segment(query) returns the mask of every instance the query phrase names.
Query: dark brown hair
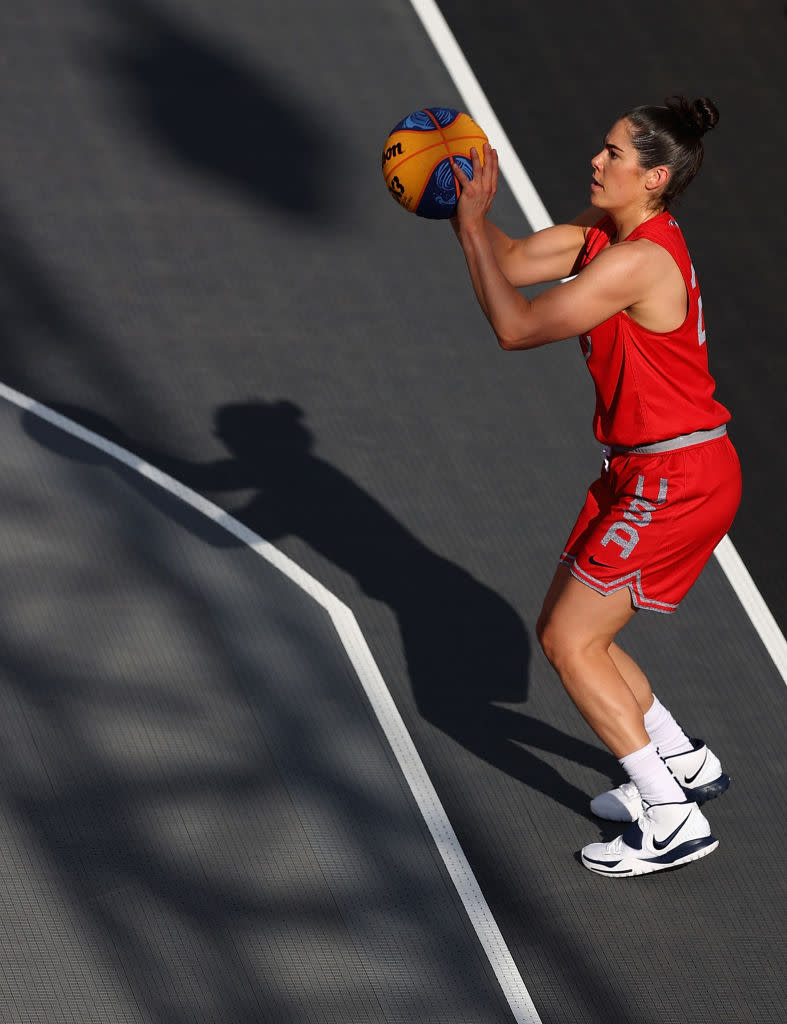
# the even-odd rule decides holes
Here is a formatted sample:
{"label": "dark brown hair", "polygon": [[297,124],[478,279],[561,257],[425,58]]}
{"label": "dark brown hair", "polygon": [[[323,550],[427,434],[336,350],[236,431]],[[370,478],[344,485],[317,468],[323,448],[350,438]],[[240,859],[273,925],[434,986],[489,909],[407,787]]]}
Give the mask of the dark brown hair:
{"label": "dark brown hair", "polygon": [[640,166],[645,170],[664,165],[671,171],[667,184],[653,202],[666,209],[687,187],[701,166],[704,153],[702,136],[718,123],[719,113],[713,101],[707,97],[698,98],[691,104],[682,94],[666,97],[664,106],[639,106],[622,116],[630,125],[630,137],[637,152]]}

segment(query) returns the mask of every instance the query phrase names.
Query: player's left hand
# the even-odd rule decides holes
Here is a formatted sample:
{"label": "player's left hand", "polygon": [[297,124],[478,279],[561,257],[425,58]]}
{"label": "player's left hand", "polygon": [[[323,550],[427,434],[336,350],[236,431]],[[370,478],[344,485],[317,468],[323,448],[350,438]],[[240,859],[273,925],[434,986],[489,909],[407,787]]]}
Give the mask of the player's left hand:
{"label": "player's left hand", "polygon": [[483,219],[491,208],[497,189],[499,169],[497,151],[487,143],[483,144],[483,164],[475,146],[471,148],[470,155],[474,177],[469,178],[452,158],[452,167],[461,189],[457,205],[456,216],[460,223],[466,223],[475,219]]}

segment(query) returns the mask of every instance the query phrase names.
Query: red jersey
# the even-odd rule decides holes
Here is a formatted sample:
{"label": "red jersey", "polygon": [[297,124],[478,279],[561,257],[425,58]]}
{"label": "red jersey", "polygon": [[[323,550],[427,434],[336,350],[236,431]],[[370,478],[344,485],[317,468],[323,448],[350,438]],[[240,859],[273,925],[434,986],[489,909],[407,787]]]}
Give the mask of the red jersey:
{"label": "red jersey", "polygon": [[[715,382],[709,371],[701,295],[684,238],[677,223],[667,210],[635,228],[626,240],[646,238],[664,247],[674,259],[684,279],[689,300],[689,308],[683,324],[675,331],[660,333],[643,328],[622,310],[580,338],[580,344],[595,385],[596,403],[593,426],[595,436],[604,445],[634,447],[720,426],[731,418],[728,410],[713,398]],[[580,269],[588,264],[609,242],[615,230],[612,218],[606,217],[589,229],[580,259]]]}

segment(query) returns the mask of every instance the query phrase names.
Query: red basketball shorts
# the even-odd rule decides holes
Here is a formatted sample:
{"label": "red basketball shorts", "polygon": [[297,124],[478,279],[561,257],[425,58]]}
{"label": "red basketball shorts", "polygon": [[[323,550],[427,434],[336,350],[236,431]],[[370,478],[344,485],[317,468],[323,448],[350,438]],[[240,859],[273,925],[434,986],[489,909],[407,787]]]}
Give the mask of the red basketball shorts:
{"label": "red basketball shorts", "polygon": [[603,595],[628,587],[635,607],[672,613],[698,577],[717,544],[732,525],[741,498],[741,474],[737,455],[727,435],[720,438],[661,454],[612,454],[599,479],[593,483],[561,557],[576,578]]}

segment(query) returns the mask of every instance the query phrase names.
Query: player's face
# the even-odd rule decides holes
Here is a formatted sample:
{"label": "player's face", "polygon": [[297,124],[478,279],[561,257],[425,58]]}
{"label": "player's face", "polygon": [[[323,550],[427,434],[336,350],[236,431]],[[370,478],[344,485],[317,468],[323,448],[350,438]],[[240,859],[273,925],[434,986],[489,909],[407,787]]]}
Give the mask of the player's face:
{"label": "player's face", "polygon": [[590,197],[592,205],[604,209],[612,210],[625,207],[643,200],[646,193],[644,185],[646,174],[639,165],[638,154],[631,141],[627,121],[623,119],[615,123],[605,137],[603,147],[591,161],[593,172]]}

